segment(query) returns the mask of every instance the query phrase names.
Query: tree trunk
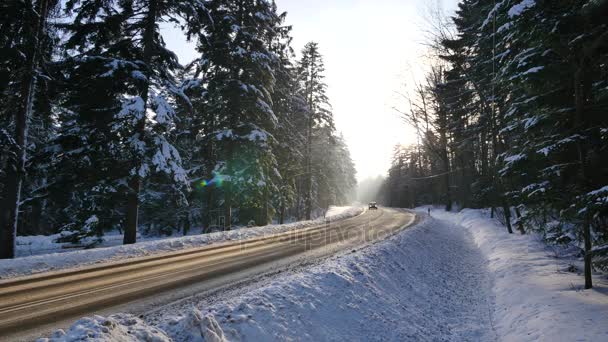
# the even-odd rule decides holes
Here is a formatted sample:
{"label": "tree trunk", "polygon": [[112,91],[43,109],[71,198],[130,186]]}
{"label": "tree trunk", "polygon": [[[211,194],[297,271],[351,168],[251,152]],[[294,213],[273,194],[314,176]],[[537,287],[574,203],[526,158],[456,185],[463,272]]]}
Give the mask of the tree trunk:
{"label": "tree trunk", "polygon": [[584,255],[584,267],[585,285],[585,289],[589,289],[593,287],[592,274],[592,253],[591,248],[592,250],[591,233],[590,224],[588,220],[585,220],[583,229],[584,233],[584,246],[585,250]]}
{"label": "tree trunk", "polygon": [[231,184],[227,184],[225,188],[224,210],[226,211],[224,213],[225,217],[224,226],[224,230],[231,230],[232,216],[232,193]]}
{"label": "tree trunk", "polygon": [[522,235],[525,235],[526,233],[525,228],[524,230],[523,222],[521,222],[521,213],[519,209],[520,208],[516,206],[515,209],[516,216],[518,221],[518,229]]}
{"label": "tree trunk", "polygon": [[440,134],[442,159],[444,164],[444,181],[446,197],[446,211],[450,212],[452,209],[452,200],[450,182],[450,164],[448,152],[447,139],[447,127],[442,127]]}
{"label": "tree trunk", "polygon": [[303,216],[302,215],[302,187],[303,187],[302,180],[300,177],[297,182],[297,186],[296,189],[297,193],[295,205],[295,216],[297,220],[297,221],[301,221]]}
{"label": "tree trunk", "polygon": [[17,227],[22,185],[25,174],[25,168],[28,131],[28,121],[31,116],[36,88],[36,71],[38,64],[38,53],[48,14],[48,0],[40,0],[35,9],[38,15],[37,26],[28,43],[27,59],[20,92],[21,102],[15,114],[15,128],[16,158],[14,166],[8,168],[5,188],[0,210],[0,259],[15,258]]}
{"label": "tree trunk", "polygon": [[185,219],[183,223],[183,236],[187,236],[190,230],[191,226],[191,221],[189,215],[185,218]]}
{"label": "tree trunk", "polygon": [[279,224],[284,224],[285,212],[285,205],[283,201],[281,201],[281,203],[279,213]]}
{"label": "tree trunk", "polygon": [[124,231],[123,240],[123,244],[132,244],[136,242],[136,237],[138,222],[138,208],[139,202],[140,180],[139,176],[133,176],[129,182],[129,192],[127,195],[127,216],[126,225]]}
{"label": "tree trunk", "polygon": [[446,211],[450,212],[452,209],[452,199],[450,186],[450,182],[449,171],[445,174],[444,178],[446,195]]}
{"label": "tree trunk", "polygon": [[213,202],[213,195],[212,191],[213,191],[211,187],[208,187],[204,189],[205,191],[203,204],[203,208],[201,213],[202,219],[203,232],[205,233],[209,230],[211,223],[211,206]]}
{"label": "tree trunk", "polygon": [[[154,43],[154,36],[156,28],[157,12],[157,0],[149,0],[149,8],[146,19],[145,30],[143,34],[143,61],[147,68],[145,72],[148,80],[143,84],[140,90],[140,96],[144,105],[144,109],[142,117],[137,123],[135,129],[135,133],[142,142],[144,140],[145,132],[145,124],[147,107],[147,103],[149,92],[149,81],[151,78],[150,64],[154,53],[153,47]],[[142,176],[138,173],[142,164],[142,159],[133,161],[135,173],[129,181],[129,192],[127,195],[127,215],[125,231],[123,239],[123,244],[132,244],[136,242],[136,236],[138,224],[139,204],[139,196],[141,188]]]}
{"label": "tree trunk", "polygon": [[305,220],[311,220],[312,204],[312,121],[312,113],[309,114],[307,129],[307,135],[306,168],[305,191]]}
{"label": "tree trunk", "polygon": [[513,234],[513,231],[511,223],[511,214],[509,204],[505,196],[503,194],[502,197],[502,201],[503,213],[505,221],[506,226],[509,234]]}
{"label": "tree trunk", "polygon": [[[583,56],[583,61],[580,61],[574,76],[575,100],[576,113],[575,124],[575,129],[583,131],[583,126],[586,96],[585,91],[585,62]],[[589,289],[593,287],[592,280],[592,249],[591,232],[589,218],[583,217],[583,224],[584,250],[584,265],[585,289]],[[578,159],[580,166],[580,173],[581,177],[580,184],[580,192],[586,192],[587,184],[586,168],[587,150],[581,141],[577,140]]]}

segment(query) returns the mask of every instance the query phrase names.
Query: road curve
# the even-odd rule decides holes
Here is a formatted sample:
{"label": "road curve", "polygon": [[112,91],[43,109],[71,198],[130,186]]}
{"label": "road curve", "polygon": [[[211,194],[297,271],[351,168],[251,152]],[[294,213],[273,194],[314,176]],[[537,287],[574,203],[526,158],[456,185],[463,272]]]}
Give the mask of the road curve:
{"label": "road curve", "polygon": [[[215,244],[204,247],[154,256],[130,259],[124,262],[99,265],[73,270],[52,272],[0,281],[0,340],[21,340],[26,336],[34,336],[42,333],[56,322],[61,322],[125,305],[131,302],[142,301],[155,296],[155,306],[159,305],[160,294],[172,292],[195,285],[199,288],[207,283],[206,291],[222,284],[216,280],[221,278],[241,280],[256,273],[267,271],[270,266],[282,260],[284,264],[294,262],[298,256],[309,258],[324,256],[346,248],[350,248],[381,239],[413,223],[416,215],[408,212],[391,209],[381,209],[367,212],[356,217],[309,228],[260,237],[246,240]],[[172,301],[179,299],[174,296],[165,297]]]}

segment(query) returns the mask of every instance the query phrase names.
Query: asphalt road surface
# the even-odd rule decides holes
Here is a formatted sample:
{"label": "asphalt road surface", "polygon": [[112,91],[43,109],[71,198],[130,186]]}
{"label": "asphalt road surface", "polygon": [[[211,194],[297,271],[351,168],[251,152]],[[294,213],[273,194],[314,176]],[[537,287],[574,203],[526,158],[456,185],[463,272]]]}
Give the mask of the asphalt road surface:
{"label": "asphalt road surface", "polygon": [[385,238],[404,228],[413,224],[416,218],[413,213],[392,209],[380,209],[366,212],[356,217],[309,228],[244,240],[214,244],[205,247],[105,264],[72,270],[52,272],[0,281],[0,340],[5,341],[31,340],[51,332],[55,329],[69,326],[74,320],[86,315],[119,312],[142,314],[189,296],[210,291],[252,279],[259,275],[324,257],[341,251],[359,247]]}

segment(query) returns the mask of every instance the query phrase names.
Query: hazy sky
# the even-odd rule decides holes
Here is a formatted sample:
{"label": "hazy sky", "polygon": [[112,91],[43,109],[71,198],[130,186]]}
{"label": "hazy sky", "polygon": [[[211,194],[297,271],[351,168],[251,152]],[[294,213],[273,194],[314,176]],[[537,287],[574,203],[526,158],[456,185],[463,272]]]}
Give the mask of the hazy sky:
{"label": "hazy sky", "polygon": [[[403,107],[394,91],[403,90],[403,85],[418,69],[418,59],[421,55],[423,38],[421,28],[424,24],[423,14],[431,0],[276,0],[280,10],[288,12],[287,23],[293,25],[294,49],[298,53],[307,41],[317,41],[325,60],[328,94],[333,110],[338,131],[343,133],[357,168],[359,180],[385,174],[389,166],[393,147],[396,143],[409,143],[414,141],[411,129],[405,126],[395,111],[391,109],[395,105]],[[191,47],[185,45],[180,39],[167,37],[167,43],[180,57],[181,62],[188,62],[194,55]],[[443,6],[448,11],[454,8],[458,0],[443,0]]]}
{"label": "hazy sky", "polygon": [[[317,41],[325,60],[329,99],[333,107],[337,128],[345,137],[356,165],[359,180],[385,174],[389,167],[393,146],[398,143],[415,142],[411,129],[405,126],[392,107],[401,105],[395,92],[401,90],[405,82],[416,69],[417,59],[422,53],[422,28],[424,24],[424,14],[432,0],[277,0],[279,9],[288,12],[287,21],[293,25],[294,47],[298,52],[307,41]],[[458,0],[442,0],[446,10],[454,9]]]}

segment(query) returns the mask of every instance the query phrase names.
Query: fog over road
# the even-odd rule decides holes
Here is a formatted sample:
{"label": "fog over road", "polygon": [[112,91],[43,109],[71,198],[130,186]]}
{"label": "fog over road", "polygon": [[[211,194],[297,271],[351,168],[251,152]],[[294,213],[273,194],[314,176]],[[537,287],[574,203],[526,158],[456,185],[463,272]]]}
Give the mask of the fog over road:
{"label": "fog over road", "polygon": [[123,312],[142,314],[186,297],[253,280],[256,276],[309,262],[345,249],[351,248],[382,239],[415,222],[414,213],[391,209],[381,209],[376,211],[368,211],[359,216],[336,222],[328,222],[324,225],[241,241],[215,244],[206,247],[165,254],[158,256],[131,259],[125,262],[106,264],[74,270],[59,271],[0,281],[0,334],[3,340],[28,340],[69,324],[75,319],[85,315]]}

